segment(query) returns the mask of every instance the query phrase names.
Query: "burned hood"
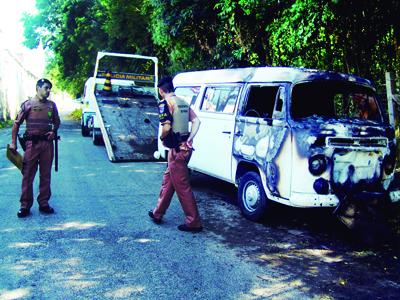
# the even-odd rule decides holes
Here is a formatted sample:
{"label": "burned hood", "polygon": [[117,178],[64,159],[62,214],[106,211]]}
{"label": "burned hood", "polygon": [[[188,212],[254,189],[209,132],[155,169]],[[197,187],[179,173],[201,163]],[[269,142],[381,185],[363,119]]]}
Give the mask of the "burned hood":
{"label": "burned hood", "polygon": [[329,137],[362,139],[377,138],[381,138],[387,140],[390,144],[394,138],[394,129],[389,125],[373,121],[353,119],[348,118],[344,119],[332,119],[320,117],[310,117],[289,122],[291,128],[297,145],[299,154],[303,156],[309,156],[311,150],[316,148],[325,146]]}

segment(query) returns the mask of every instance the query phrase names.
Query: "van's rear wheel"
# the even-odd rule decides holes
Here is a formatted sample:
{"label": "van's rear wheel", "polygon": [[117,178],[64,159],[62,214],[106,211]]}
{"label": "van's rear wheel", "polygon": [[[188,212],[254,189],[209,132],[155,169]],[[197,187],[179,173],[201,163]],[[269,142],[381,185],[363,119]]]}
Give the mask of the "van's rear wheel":
{"label": "van's rear wheel", "polygon": [[268,204],[268,200],[266,196],[265,192],[263,188],[260,176],[255,172],[247,172],[241,177],[239,185],[238,194],[238,203],[242,213],[246,218],[252,221],[261,221],[265,217]]}

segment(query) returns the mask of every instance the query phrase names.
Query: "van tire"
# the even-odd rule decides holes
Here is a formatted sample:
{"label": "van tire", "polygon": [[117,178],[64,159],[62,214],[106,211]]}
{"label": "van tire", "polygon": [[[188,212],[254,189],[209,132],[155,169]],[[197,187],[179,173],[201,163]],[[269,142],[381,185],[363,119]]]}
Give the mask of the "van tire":
{"label": "van tire", "polygon": [[246,218],[252,221],[259,222],[263,220],[267,212],[268,200],[265,193],[260,176],[255,172],[251,171],[244,174],[240,179],[238,191],[238,203],[242,213]]}

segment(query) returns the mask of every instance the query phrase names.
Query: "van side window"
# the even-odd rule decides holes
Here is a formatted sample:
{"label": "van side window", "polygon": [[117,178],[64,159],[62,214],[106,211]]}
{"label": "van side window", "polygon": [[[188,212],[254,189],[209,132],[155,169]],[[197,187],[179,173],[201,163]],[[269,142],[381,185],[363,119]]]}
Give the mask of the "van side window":
{"label": "van side window", "polygon": [[200,86],[192,86],[190,87],[177,87],[175,90],[175,94],[180,97],[184,99],[190,106],[194,105],[195,102],[200,91]]}
{"label": "van side window", "polygon": [[242,115],[249,117],[253,117],[272,118],[272,116],[274,109],[275,102],[278,90],[279,90],[279,86],[251,86],[248,95],[247,103],[242,113]]}
{"label": "van side window", "polygon": [[238,96],[240,90],[240,86],[219,86],[215,87],[207,87],[204,96],[203,101],[201,107],[201,111],[214,112],[233,114],[236,104]]}

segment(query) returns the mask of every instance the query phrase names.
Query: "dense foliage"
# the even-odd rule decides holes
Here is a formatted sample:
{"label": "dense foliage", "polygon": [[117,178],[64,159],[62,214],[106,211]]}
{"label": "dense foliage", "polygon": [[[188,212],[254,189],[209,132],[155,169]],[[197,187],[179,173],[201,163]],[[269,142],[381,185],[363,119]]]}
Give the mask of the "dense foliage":
{"label": "dense foliage", "polygon": [[383,81],[385,71],[399,72],[400,68],[400,1],[394,0],[217,0],[210,1],[193,0],[36,0],[39,14],[24,16],[26,45],[36,47],[40,42],[53,53],[47,66],[49,74],[58,86],[74,94],[81,91],[85,79],[92,74],[97,51],[106,51],[143,54],[159,57],[161,74],[173,74],[180,71],[247,66],[285,65],[334,70],[360,75],[378,81]]}

